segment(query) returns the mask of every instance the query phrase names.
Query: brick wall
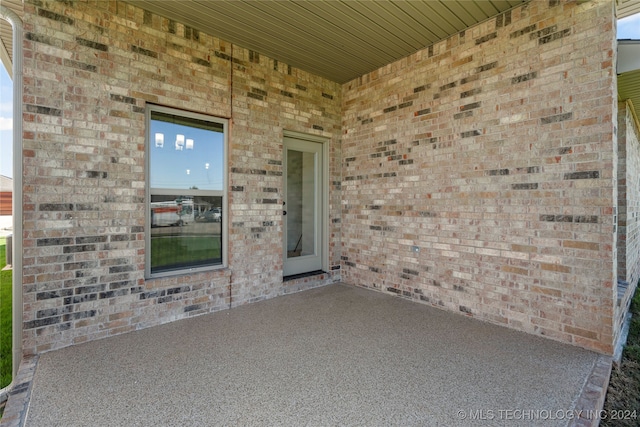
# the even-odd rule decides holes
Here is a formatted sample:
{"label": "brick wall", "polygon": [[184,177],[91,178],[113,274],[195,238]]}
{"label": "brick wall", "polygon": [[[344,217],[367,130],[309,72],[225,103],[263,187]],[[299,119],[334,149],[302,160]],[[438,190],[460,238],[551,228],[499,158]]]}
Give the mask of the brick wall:
{"label": "brick wall", "polygon": [[[117,1],[27,1],[25,5],[24,78],[24,184],[24,328],[23,349],[25,354],[41,352],[270,297],[339,279],[339,254],[332,243],[330,256],[333,274],[323,275],[316,283],[282,282],[282,151],[283,129],[325,136],[330,139],[331,218],[339,218],[340,206],[340,155],[339,139],[341,98],[340,86],[185,26]],[[229,160],[229,269],[151,280],[144,279],[145,227],[145,106],[148,102],[230,118]],[[339,234],[340,221],[332,221],[330,234]]]}
{"label": "brick wall", "polygon": [[613,119],[616,109],[613,63],[615,40],[612,1],[592,1],[581,5],[571,2],[535,0],[344,85],[343,98],[343,186],[342,253],[344,281],[398,295],[464,314],[603,352],[612,352],[616,270],[616,142]]}
{"label": "brick wall", "polygon": [[619,102],[618,107],[618,246],[618,279],[623,282],[619,287],[615,318],[617,327],[616,331],[620,330],[624,317],[627,313],[630,302],[640,277],[640,148],[639,137],[640,133],[633,119],[629,105],[625,102]]}

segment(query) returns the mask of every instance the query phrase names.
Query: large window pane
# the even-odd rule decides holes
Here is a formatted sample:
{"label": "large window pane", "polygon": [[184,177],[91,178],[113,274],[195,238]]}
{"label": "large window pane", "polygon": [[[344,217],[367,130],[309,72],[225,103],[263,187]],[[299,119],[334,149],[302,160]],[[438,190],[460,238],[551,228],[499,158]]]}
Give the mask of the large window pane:
{"label": "large window pane", "polygon": [[226,256],[224,228],[226,207],[225,190],[226,167],[225,162],[225,137],[226,121],[197,114],[182,112],[167,108],[150,106],[148,116],[148,188],[149,192],[147,250],[147,273],[150,277],[225,265]]}

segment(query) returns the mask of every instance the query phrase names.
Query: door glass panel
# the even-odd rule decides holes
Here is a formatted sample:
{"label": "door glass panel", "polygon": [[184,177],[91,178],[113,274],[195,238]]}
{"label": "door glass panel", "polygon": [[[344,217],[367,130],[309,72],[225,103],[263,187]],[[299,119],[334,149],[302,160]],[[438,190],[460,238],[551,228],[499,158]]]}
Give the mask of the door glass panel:
{"label": "door glass panel", "polygon": [[316,173],[316,154],[288,149],[287,154],[287,203],[284,208],[287,212],[286,218],[287,226],[287,258],[293,258],[316,254],[316,183],[315,179]]}

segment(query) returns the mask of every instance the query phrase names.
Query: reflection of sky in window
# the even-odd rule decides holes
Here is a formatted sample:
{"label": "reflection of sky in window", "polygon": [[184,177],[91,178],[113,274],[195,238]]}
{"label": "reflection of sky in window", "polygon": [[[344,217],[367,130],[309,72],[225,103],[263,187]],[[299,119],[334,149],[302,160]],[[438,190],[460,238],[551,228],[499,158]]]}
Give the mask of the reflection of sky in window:
{"label": "reflection of sky in window", "polygon": [[[151,120],[150,137],[150,186],[154,188],[177,189],[189,189],[195,187],[201,190],[223,190],[223,158],[224,154],[223,139],[223,133],[155,120]],[[157,146],[155,134],[161,132],[164,136],[163,146]],[[185,142],[180,147],[176,145],[177,134],[184,135]],[[187,148],[188,139],[193,140],[193,148]]]}

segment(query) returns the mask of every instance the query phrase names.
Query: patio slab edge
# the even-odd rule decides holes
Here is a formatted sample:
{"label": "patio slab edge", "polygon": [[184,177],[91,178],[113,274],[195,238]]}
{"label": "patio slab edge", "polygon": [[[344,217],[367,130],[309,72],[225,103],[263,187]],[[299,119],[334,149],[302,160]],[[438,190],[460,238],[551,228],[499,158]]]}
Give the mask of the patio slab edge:
{"label": "patio slab edge", "polygon": [[575,413],[578,416],[568,425],[571,427],[598,427],[601,419],[607,415],[603,411],[603,409],[612,369],[613,361],[612,356],[600,355],[596,360],[589,376],[586,380],[580,395],[577,400],[575,407]]}
{"label": "patio slab edge", "polygon": [[28,412],[33,382],[39,356],[33,356],[23,357],[17,375],[9,392],[9,395],[2,418],[0,421],[0,427],[23,427],[26,421]]}

